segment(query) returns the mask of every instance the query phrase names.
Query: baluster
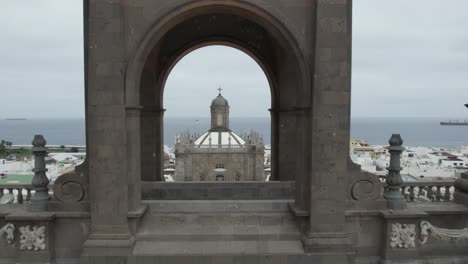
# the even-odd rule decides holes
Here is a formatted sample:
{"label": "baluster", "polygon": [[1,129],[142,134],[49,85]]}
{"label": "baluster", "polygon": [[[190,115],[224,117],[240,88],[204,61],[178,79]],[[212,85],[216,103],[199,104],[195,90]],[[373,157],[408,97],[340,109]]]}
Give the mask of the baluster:
{"label": "baluster", "polygon": [[418,197],[416,198],[420,198],[420,197],[423,192],[421,191],[423,191],[422,187],[415,187],[415,198]]}
{"label": "baluster", "polygon": [[17,191],[18,191],[17,200],[18,204],[23,204],[24,198],[23,200],[22,188],[18,188]]}
{"label": "baluster", "polygon": [[414,186],[410,186],[409,189],[409,198],[410,202],[414,202],[415,198],[415,188]]}
{"label": "baluster", "polygon": [[31,188],[27,187],[29,188],[26,188],[27,193],[26,197],[26,201],[30,201],[31,197]]}
{"label": "baluster", "polygon": [[443,196],[442,195],[441,190],[441,186],[437,186],[436,189],[437,187],[436,192],[436,201],[440,201],[438,202],[442,201]]}
{"label": "baluster", "polygon": [[451,199],[451,194],[450,190],[451,186],[445,186],[445,192],[444,197],[445,201],[450,201]]}
{"label": "baluster", "polygon": [[435,199],[433,192],[433,186],[427,186],[428,190],[427,188],[427,197],[430,201],[434,202],[434,197]]}

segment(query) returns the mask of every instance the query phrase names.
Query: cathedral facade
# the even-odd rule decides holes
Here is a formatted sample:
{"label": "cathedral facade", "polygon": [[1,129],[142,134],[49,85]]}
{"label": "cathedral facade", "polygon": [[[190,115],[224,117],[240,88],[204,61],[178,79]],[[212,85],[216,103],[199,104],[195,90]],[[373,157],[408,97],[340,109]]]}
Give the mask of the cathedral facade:
{"label": "cathedral facade", "polygon": [[249,134],[238,135],[231,130],[229,124],[229,113],[230,107],[228,101],[220,94],[211,102],[211,128],[206,132],[201,135],[186,133],[177,136],[175,147],[176,167],[174,179],[176,181],[265,181],[264,160],[264,147],[261,136],[252,130]]}

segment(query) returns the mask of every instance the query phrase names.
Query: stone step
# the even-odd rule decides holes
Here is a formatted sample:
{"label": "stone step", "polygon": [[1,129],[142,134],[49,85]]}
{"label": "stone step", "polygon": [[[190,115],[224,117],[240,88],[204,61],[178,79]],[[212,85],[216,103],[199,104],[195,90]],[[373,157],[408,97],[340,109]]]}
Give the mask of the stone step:
{"label": "stone step", "polygon": [[[353,257],[349,255],[343,254],[326,254],[322,253],[318,254],[292,253],[289,252],[285,254],[275,253],[247,254],[229,253],[217,252],[216,254],[210,255],[205,253],[201,254],[159,255],[152,254],[144,255],[149,252],[143,250],[147,246],[137,245],[137,251],[142,255],[133,255],[129,257],[127,263],[140,264],[170,264],[179,263],[202,264],[258,264],[287,263],[302,264],[325,263],[355,263],[349,260]],[[366,263],[379,263],[380,258],[377,258],[371,262],[367,261]],[[284,250],[274,250],[280,252]],[[289,248],[290,244],[285,246]],[[291,243],[296,243],[295,241]]]}
{"label": "stone step", "polygon": [[[156,256],[160,257],[169,256],[204,256],[241,255],[284,255],[303,254],[304,252],[302,243],[298,240],[286,241],[267,241],[261,240],[263,241],[137,241],[133,250],[133,256]],[[195,263],[190,261],[188,263]]]}
{"label": "stone step", "polygon": [[150,214],[165,213],[209,213],[220,212],[224,213],[261,212],[288,212],[288,204],[294,201],[292,200],[144,200],[143,203],[148,205]]}
{"label": "stone step", "polygon": [[250,241],[259,240],[291,240],[300,239],[300,233],[297,226],[296,219],[288,213],[194,213],[174,213],[157,215],[151,214],[146,214],[143,218],[136,235],[137,241],[149,241],[153,240],[164,241],[217,241],[240,240]]}

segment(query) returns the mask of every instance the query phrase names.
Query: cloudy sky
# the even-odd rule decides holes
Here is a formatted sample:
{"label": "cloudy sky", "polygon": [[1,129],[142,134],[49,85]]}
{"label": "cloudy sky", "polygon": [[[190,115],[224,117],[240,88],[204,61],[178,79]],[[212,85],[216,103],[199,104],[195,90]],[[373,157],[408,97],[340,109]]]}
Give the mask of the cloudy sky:
{"label": "cloudy sky", "polygon": [[[354,117],[468,117],[468,111],[462,105],[468,102],[468,11],[468,0],[354,0],[353,40],[353,80],[352,113]],[[82,0],[1,0],[0,19],[0,118],[11,117],[54,117],[84,117],[83,81]],[[223,94],[230,100],[232,116],[269,116],[270,96],[267,81],[259,66],[248,56],[237,50],[224,47],[209,47],[192,52],[176,65],[168,80],[164,99],[167,116],[207,116],[210,100],[217,94],[216,87],[223,86]]]}

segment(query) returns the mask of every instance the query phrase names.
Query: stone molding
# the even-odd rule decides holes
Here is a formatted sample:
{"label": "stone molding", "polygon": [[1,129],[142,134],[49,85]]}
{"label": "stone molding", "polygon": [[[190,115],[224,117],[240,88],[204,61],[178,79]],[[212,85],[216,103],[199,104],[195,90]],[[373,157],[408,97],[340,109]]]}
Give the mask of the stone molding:
{"label": "stone molding", "polygon": [[468,228],[460,229],[451,229],[439,228],[433,225],[429,222],[425,220],[424,220],[420,222],[421,236],[421,243],[422,245],[426,244],[430,235],[436,238],[444,240],[450,240],[467,239],[468,237]]}

